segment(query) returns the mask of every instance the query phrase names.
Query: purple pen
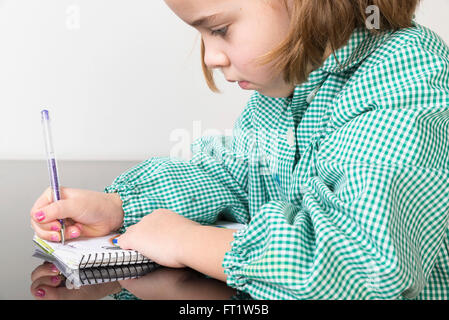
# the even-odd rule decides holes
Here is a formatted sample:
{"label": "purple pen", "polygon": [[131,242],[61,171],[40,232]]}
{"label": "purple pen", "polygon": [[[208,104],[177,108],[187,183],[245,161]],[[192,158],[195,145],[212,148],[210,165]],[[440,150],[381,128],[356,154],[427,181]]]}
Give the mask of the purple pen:
{"label": "purple pen", "polygon": [[[45,145],[47,156],[47,161],[49,173],[51,188],[52,188],[53,200],[54,202],[61,199],[60,194],[59,182],[57,166],[56,160],[53,147],[53,143],[50,124],[50,118],[48,110],[42,110],[41,112],[44,137]],[[63,245],[64,241],[65,227],[64,222],[62,219],[58,221],[61,223],[61,241]]]}

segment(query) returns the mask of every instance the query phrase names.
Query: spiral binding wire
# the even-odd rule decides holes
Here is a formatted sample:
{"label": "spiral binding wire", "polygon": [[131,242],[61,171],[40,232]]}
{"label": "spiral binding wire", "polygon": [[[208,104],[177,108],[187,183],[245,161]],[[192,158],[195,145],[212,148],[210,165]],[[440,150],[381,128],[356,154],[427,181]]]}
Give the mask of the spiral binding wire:
{"label": "spiral binding wire", "polygon": [[[115,257],[112,252],[106,253],[97,253],[93,254],[83,255],[78,267],[80,270],[83,269],[101,267],[113,267],[122,265],[141,264],[151,261],[136,251],[128,251],[123,251],[115,252]],[[132,261],[133,257],[135,257],[135,261]]]}
{"label": "spiral binding wire", "polygon": [[158,267],[157,263],[151,262],[144,263],[124,265],[95,268],[84,269],[80,270],[80,282],[84,285],[89,284],[89,285],[122,280],[136,278],[144,275]]}

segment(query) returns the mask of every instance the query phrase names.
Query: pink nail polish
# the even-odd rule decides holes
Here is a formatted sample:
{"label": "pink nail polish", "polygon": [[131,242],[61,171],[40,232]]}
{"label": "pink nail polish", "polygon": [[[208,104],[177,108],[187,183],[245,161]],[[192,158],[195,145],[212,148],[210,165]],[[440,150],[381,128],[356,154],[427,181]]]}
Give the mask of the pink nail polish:
{"label": "pink nail polish", "polygon": [[59,241],[59,237],[56,235],[51,235],[51,241],[55,241],[53,242]]}
{"label": "pink nail polish", "polygon": [[40,297],[44,297],[45,295],[45,291],[42,289],[38,289],[35,293],[36,296]]}
{"label": "pink nail polish", "polygon": [[59,282],[60,278],[57,276],[52,276],[51,278],[51,282],[54,283],[54,284]]}
{"label": "pink nail polish", "polygon": [[55,273],[58,273],[59,271],[59,269],[54,265],[51,266],[51,271]]}
{"label": "pink nail polish", "polygon": [[79,236],[79,232],[77,230],[73,230],[70,234],[71,236],[71,238],[75,238]]}
{"label": "pink nail polish", "polygon": [[51,225],[51,230],[53,231],[57,231],[58,232],[59,231],[59,227],[57,225],[53,225],[52,227]]}
{"label": "pink nail polish", "polygon": [[45,215],[44,212],[40,211],[36,213],[35,212],[35,216],[36,218],[39,222],[45,219]]}

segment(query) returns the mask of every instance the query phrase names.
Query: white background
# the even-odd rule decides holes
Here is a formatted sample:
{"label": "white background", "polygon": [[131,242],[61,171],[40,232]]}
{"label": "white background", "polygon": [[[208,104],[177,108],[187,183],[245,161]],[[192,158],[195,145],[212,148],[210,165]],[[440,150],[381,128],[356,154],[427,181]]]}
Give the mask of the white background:
{"label": "white background", "polygon": [[[44,107],[51,111],[55,149],[59,160],[144,160],[153,156],[173,156],[188,157],[190,143],[199,136],[218,133],[230,134],[234,122],[244,107],[251,93],[225,81],[220,72],[216,73],[217,83],[223,94],[214,94],[207,87],[201,71],[198,33],[173,14],[162,0],[0,0],[0,160],[45,159],[40,113]],[[437,32],[449,43],[449,0],[422,0],[416,20]]]}

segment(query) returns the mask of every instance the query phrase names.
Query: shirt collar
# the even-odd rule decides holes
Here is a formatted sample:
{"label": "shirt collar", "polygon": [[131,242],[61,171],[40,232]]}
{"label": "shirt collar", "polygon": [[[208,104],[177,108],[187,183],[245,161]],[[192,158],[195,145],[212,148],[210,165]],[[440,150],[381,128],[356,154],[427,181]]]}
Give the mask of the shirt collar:
{"label": "shirt collar", "polygon": [[387,40],[387,39],[394,31],[384,31],[377,33],[372,33],[366,28],[360,28],[356,28],[351,35],[346,45],[336,50],[335,53],[330,55],[319,69],[331,73],[343,73],[355,66],[359,64],[364,60]]}

